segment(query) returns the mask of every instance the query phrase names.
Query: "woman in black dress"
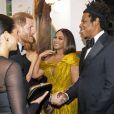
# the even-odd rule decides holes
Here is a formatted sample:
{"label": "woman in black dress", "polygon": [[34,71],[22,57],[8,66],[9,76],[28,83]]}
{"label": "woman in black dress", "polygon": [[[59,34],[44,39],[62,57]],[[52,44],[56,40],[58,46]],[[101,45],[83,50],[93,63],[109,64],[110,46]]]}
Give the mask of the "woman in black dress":
{"label": "woman in black dress", "polygon": [[26,102],[27,104],[26,97],[27,94],[26,94],[24,85],[22,75],[21,69],[19,65],[15,62],[11,60],[8,59],[10,51],[13,51],[17,49],[17,42],[15,37],[17,36],[17,31],[14,25],[14,24],[13,20],[9,17],[2,14],[0,14],[0,114],[34,114],[35,112],[38,108],[39,104],[48,93],[46,93],[41,97],[32,102],[28,109],[27,107],[26,109]]}

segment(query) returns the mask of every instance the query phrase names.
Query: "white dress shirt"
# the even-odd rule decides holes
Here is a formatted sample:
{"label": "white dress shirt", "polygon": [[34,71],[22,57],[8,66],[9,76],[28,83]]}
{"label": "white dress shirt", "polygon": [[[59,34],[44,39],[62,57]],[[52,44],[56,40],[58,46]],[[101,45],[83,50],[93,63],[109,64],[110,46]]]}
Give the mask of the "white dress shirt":
{"label": "white dress shirt", "polygon": [[[96,43],[99,38],[104,32],[104,30],[103,30],[97,34],[94,38],[94,43]],[[84,58],[86,58],[88,54],[92,48],[89,48],[86,53],[86,54]]]}
{"label": "white dress shirt", "polygon": [[20,50],[21,55],[22,55],[26,54],[26,50],[22,50],[22,45],[23,47],[22,43],[18,42],[19,52]]}

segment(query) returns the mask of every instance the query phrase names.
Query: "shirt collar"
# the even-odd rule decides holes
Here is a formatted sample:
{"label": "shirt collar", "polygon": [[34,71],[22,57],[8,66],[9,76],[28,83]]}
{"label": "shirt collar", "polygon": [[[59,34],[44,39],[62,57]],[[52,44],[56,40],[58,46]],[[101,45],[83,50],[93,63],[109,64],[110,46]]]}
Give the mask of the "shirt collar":
{"label": "shirt collar", "polygon": [[97,34],[94,38],[95,43],[104,32],[104,30],[103,30]]}
{"label": "shirt collar", "polygon": [[21,52],[22,48],[22,43],[18,42],[19,51]]}
{"label": "shirt collar", "polygon": [[23,44],[19,42],[18,43],[19,50],[21,54],[22,55],[26,54],[26,50],[22,50],[22,48]]}

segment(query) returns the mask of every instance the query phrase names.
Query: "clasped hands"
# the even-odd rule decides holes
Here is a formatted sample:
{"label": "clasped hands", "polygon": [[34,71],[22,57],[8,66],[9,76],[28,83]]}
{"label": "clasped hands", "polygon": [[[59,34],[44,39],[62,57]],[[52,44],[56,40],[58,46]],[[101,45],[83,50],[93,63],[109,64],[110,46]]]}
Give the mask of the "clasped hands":
{"label": "clasped hands", "polygon": [[68,98],[68,96],[63,92],[59,92],[52,94],[50,97],[50,103],[53,105],[60,106],[67,102]]}

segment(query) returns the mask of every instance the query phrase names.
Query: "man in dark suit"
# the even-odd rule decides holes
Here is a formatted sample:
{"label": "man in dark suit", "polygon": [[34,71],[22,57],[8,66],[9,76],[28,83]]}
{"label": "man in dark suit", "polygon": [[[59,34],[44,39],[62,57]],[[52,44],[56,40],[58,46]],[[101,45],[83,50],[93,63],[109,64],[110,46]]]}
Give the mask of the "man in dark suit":
{"label": "man in dark suit", "polygon": [[[18,41],[18,48],[17,52],[19,51],[21,54],[22,55],[23,55],[27,52],[22,52],[23,40],[24,39],[31,37],[34,35],[35,31],[34,23],[32,15],[29,14],[24,12],[17,12],[19,13],[15,13],[12,17],[14,21],[16,29],[17,29],[17,36],[19,37],[16,37]],[[10,55],[14,55],[17,54],[17,53],[13,53]]]}
{"label": "man in dark suit", "polygon": [[86,46],[82,51],[80,65],[80,76],[78,81],[64,93],[60,92],[53,94],[51,100],[52,104],[61,105],[65,103],[69,103],[78,96],[79,104],[79,114],[114,114],[114,40],[108,35],[106,31],[107,31],[109,21],[110,13],[109,9],[105,3],[101,1],[92,1],[92,2],[88,4],[86,9],[84,10],[80,26],[80,34],[82,38],[86,38],[87,42],[89,39],[89,44],[88,42]]}
{"label": "man in dark suit", "polygon": [[10,53],[10,59],[11,59],[17,62],[20,66],[23,74],[24,82],[25,85],[27,89],[26,90],[28,94],[28,86],[29,86],[26,80],[25,81],[26,77],[27,72],[28,74],[28,69],[30,65],[30,64],[24,56],[25,56],[26,52],[23,47],[24,47],[23,44],[23,40],[28,38],[32,37],[35,32],[34,23],[32,15],[29,14],[24,12],[19,12],[15,13],[12,17],[14,21],[17,32],[18,33],[14,36],[16,37],[18,42],[17,49],[16,51]]}
{"label": "man in dark suit", "polygon": [[22,69],[23,72],[24,64],[24,60],[23,55],[27,53],[26,52],[23,48],[24,47],[23,44],[23,40],[28,38],[33,37],[33,36],[35,32],[34,22],[33,19],[32,15],[29,14],[24,12],[17,12],[19,13],[15,13],[12,17],[14,21],[16,29],[17,29],[17,36],[16,36],[18,43],[17,47],[17,51],[13,52],[10,53],[10,58],[14,60],[19,63]]}

